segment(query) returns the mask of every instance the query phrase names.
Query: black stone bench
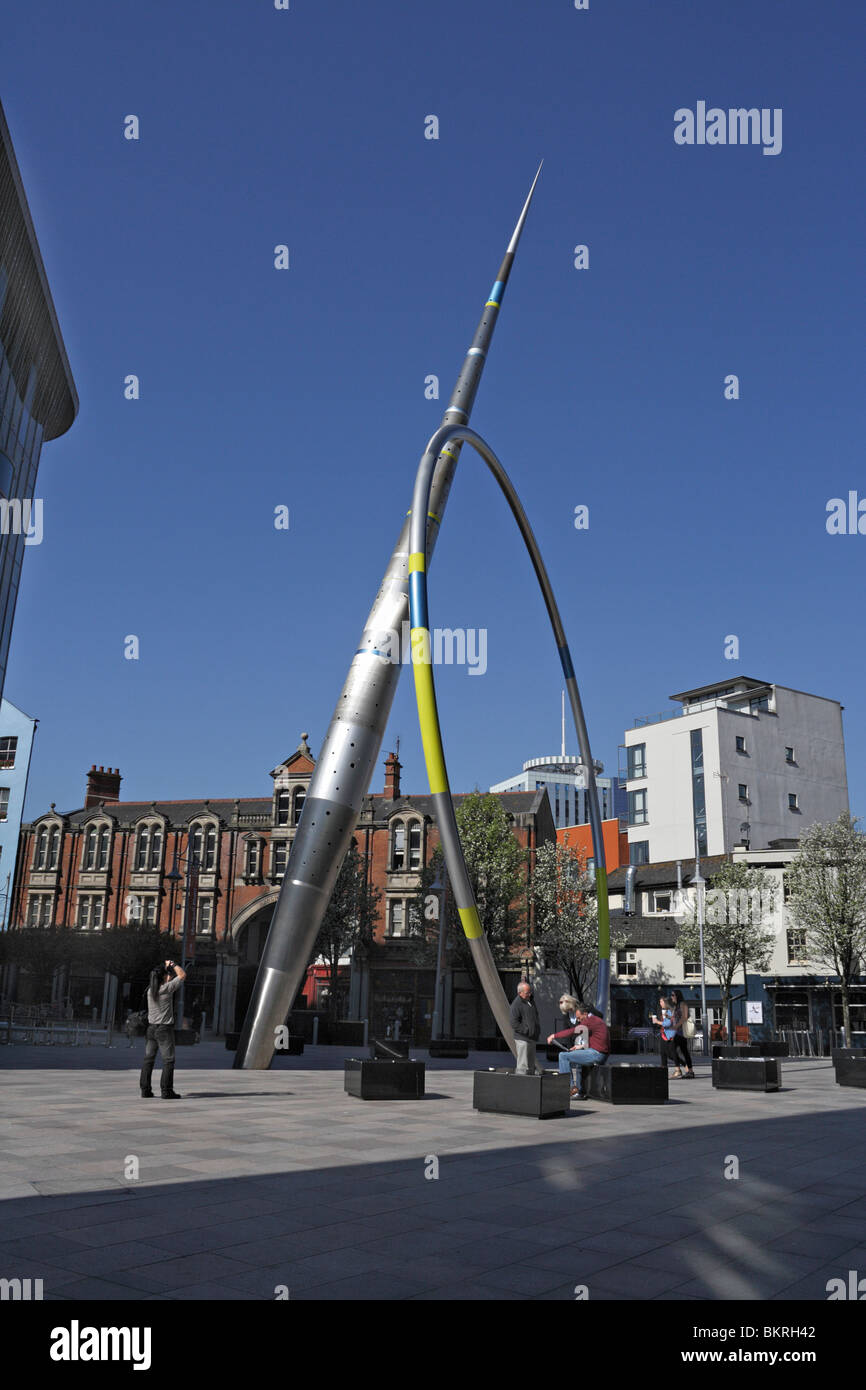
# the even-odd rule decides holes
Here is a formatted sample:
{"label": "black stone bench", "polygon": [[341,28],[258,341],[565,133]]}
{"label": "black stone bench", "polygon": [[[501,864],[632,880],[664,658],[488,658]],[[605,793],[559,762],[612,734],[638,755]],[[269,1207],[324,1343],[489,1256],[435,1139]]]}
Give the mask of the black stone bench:
{"label": "black stone bench", "polygon": [[480,1112],[529,1116],[541,1119],[564,1116],[569,1113],[571,1081],[569,1075],[547,1072],[536,1076],[515,1072],[512,1068],[474,1072],[473,1107]]}
{"label": "black stone bench", "polygon": [[832,1049],[831,1057],[834,1068],[836,1084],[846,1087],[866,1088],[866,1049],[856,1048]]}
{"label": "black stone bench", "polygon": [[712,1055],[713,1059],[722,1058],[730,1059],[737,1058],[760,1057],[771,1053],[765,1053],[762,1044],[752,1043],[754,1044],[715,1044],[712,1048]]}
{"label": "black stone bench", "polygon": [[344,1089],[350,1095],[365,1100],[420,1099],[425,1093],[425,1063],[407,1060],[393,1061],[389,1060],[347,1059],[344,1065]]}
{"label": "black stone bench", "polygon": [[299,1056],[304,1054],[304,1040],[300,1037],[289,1037],[285,1046],[278,1046],[275,1050],[280,1055]]}
{"label": "black stone bench", "polygon": [[370,1057],[375,1060],[404,1060],[409,1058],[410,1040],[383,1040],[377,1039],[372,1042],[370,1049]]}
{"label": "black stone bench", "polygon": [[428,1050],[430,1058],[467,1058],[469,1053],[469,1039],[438,1039],[430,1041]]}
{"label": "black stone bench", "polygon": [[744,1090],[766,1092],[779,1090],[781,1086],[781,1065],[777,1058],[757,1057],[729,1058],[722,1057],[712,1059],[712,1086],[717,1089]]}
{"label": "black stone bench", "polygon": [[587,1098],[615,1104],[661,1104],[669,1099],[668,1073],[667,1066],[651,1062],[608,1062],[597,1063],[583,1069],[584,1082]]}

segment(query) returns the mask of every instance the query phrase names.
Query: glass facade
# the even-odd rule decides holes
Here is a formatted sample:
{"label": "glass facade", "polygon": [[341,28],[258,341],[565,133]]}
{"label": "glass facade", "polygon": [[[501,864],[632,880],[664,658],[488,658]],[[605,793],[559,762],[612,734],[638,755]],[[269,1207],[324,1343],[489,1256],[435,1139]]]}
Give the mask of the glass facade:
{"label": "glass facade", "polygon": [[690,732],[694,822],[697,852],[704,857],[708,851],[705,787],[702,730],[697,729]]}
{"label": "glass facade", "polygon": [[[30,414],[36,383],[36,372],[31,368],[23,398],[13,375],[4,343],[0,342],[0,692],[3,688],[25,545],[28,533],[33,543],[38,543],[40,527],[36,525],[39,510],[35,503],[36,480],[43,433],[42,428]],[[5,273],[0,267],[0,314],[7,281]]]}

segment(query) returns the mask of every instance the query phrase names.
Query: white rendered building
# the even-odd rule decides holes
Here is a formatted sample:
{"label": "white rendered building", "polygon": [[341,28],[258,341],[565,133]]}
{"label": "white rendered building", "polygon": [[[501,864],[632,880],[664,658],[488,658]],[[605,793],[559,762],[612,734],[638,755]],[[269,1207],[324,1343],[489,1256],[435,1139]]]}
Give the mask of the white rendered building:
{"label": "white rendered building", "polygon": [[743,676],[670,696],[683,707],[670,715],[638,721],[625,735],[625,744],[630,852],[632,863],[653,863],[694,857],[696,843],[702,855],[724,855],[740,844],[761,851],[777,840],[797,839],[809,824],[834,820],[849,809],[841,705],[836,701]]}

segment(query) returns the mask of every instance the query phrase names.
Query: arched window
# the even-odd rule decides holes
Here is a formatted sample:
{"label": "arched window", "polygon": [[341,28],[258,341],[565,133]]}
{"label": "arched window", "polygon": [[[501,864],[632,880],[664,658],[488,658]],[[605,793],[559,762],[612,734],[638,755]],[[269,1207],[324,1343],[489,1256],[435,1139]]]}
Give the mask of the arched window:
{"label": "arched window", "polygon": [[110,830],[108,826],[103,826],[99,834],[99,843],[97,863],[98,870],[104,870],[108,867],[110,846]]}
{"label": "arched window", "polygon": [[295,788],[293,800],[293,815],[292,824],[296,827],[299,823],[306,796],[305,788]]}
{"label": "arched window", "polygon": [[162,850],[162,841],[163,835],[161,826],[154,826],[151,830],[150,846],[148,867],[152,870],[156,870],[160,869]]}
{"label": "arched window", "polygon": [[216,863],[216,827],[211,824],[206,829],[205,839],[204,858],[202,865],[204,870],[213,870]]}
{"label": "arched window", "polygon": [[95,869],[97,862],[99,833],[96,826],[90,826],[86,834],[85,847],[84,862],[83,866],[85,870],[91,870]]}
{"label": "arched window", "polygon": [[276,822],[277,826],[288,826],[290,815],[290,792],[287,790],[282,790],[277,794],[276,809]]}
{"label": "arched window", "polygon": [[61,835],[60,827],[56,826],[52,830],[50,836],[48,863],[48,868],[52,870],[57,868],[59,860]]}
{"label": "arched window", "polygon": [[149,856],[150,834],[150,827],[146,825],[139,827],[135,861],[135,867],[137,871],[144,871],[148,868]]}
{"label": "arched window", "polygon": [[420,822],[415,821],[410,824],[409,831],[409,868],[413,870],[421,869],[422,859],[422,827]]}
{"label": "arched window", "polygon": [[34,870],[39,871],[43,870],[47,867],[48,845],[48,828],[43,825],[38,832],[35,849],[33,866]]}
{"label": "arched window", "polygon": [[391,866],[391,871],[402,871],[405,865],[406,851],[406,835],[405,826],[402,821],[396,821],[392,827]]}
{"label": "arched window", "polygon": [[203,828],[201,824],[197,823],[191,829],[189,841],[189,848],[192,861],[198,860],[200,866],[202,862],[203,845],[204,839]]}

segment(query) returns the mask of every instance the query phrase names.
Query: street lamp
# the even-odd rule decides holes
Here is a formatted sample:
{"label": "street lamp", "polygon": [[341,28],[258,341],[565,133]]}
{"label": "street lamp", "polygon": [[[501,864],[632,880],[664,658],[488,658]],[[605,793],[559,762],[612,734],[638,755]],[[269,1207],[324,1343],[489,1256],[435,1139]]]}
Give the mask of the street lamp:
{"label": "street lamp", "polygon": [[[186,867],[186,889],[184,903],[181,943],[181,969],[186,971],[188,931],[191,918],[193,935],[189,957],[193,957],[195,948],[194,937],[196,922],[199,868],[199,857],[197,853],[179,856],[175,845],[172,868],[165,876],[172,886],[172,911],[175,891],[181,880],[181,875],[178,869],[178,863],[184,863]],[[183,981],[179,991],[177,1015],[180,1028],[184,1027],[185,985]],[[173,921],[169,926],[173,934]]]}

